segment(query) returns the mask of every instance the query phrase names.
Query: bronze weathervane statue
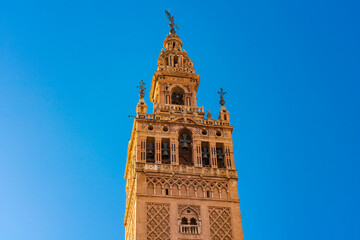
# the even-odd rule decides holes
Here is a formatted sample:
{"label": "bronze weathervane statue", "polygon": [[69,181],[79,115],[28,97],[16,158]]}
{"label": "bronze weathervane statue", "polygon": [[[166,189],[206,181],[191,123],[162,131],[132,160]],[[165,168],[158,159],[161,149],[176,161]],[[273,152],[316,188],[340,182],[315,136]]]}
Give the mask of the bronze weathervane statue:
{"label": "bronze weathervane statue", "polygon": [[171,30],[170,28],[170,33],[176,33],[176,30],[173,28],[176,27],[179,31],[180,29],[175,25],[174,20],[174,16],[171,16],[170,11],[171,10],[167,11],[165,9],[165,14],[166,16],[170,22],[169,27],[170,25]]}

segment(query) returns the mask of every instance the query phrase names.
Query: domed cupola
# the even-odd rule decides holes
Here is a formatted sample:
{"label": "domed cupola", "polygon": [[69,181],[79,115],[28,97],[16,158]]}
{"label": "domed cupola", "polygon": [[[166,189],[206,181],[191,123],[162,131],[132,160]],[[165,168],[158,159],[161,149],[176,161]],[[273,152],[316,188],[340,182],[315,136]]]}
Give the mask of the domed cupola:
{"label": "domed cupola", "polygon": [[164,47],[166,51],[181,51],[182,49],[182,42],[180,38],[178,37],[176,33],[172,33],[174,34],[169,34],[164,41]]}

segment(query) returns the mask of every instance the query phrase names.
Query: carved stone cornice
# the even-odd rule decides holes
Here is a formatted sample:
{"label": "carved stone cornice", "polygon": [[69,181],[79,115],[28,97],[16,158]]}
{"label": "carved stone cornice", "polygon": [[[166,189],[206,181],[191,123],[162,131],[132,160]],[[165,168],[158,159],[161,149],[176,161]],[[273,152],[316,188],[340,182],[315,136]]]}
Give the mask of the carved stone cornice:
{"label": "carved stone cornice", "polygon": [[238,178],[236,170],[231,169],[219,168],[199,167],[183,165],[158,164],[152,163],[146,163],[136,162],[136,171],[142,172],[157,173],[163,173],[171,175],[175,174],[180,175],[207,177],[225,178],[230,179],[236,179]]}

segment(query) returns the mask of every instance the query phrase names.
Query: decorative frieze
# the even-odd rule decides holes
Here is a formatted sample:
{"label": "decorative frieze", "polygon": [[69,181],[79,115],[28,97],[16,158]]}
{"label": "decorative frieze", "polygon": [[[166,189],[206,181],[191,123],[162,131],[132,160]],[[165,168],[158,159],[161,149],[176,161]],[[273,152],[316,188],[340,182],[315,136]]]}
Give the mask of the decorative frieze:
{"label": "decorative frieze", "polygon": [[214,168],[204,167],[200,167],[184,165],[157,164],[151,163],[146,163],[136,162],[136,171],[150,172],[157,173],[167,173],[172,174],[174,173],[182,175],[197,175],[207,177],[216,177],[233,178],[237,179],[238,178],[236,169]]}
{"label": "decorative frieze", "polygon": [[172,177],[150,176],[146,176],[146,189],[148,195],[162,195],[175,196],[188,197],[205,198],[224,199],[228,199],[228,189],[229,191],[228,181],[206,180],[199,178],[188,178]]}

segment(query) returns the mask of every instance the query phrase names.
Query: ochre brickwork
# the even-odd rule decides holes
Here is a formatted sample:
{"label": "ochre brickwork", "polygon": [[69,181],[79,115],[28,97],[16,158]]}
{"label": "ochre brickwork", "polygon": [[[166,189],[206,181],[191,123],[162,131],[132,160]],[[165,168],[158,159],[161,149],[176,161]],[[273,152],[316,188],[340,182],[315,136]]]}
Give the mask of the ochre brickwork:
{"label": "ochre brickwork", "polygon": [[234,128],[230,124],[230,114],[225,107],[224,92],[220,91],[220,104],[219,115],[217,119],[213,119],[213,115],[202,106],[197,106],[197,93],[200,82],[200,75],[196,74],[194,66],[186,51],[182,47],[182,41],[175,32],[171,32],[166,38],[158,60],[158,66],[152,79],[150,90],[150,100],[154,105],[151,113],[147,113],[148,108],[144,98],[145,94],[144,81],[140,85],[140,99],[137,105],[132,133],[128,148],[127,162],[125,171],[127,202],[124,223],[126,230],[126,240],[243,240],[243,236],[237,185],[237,173],[234,162],[232,133]]}

